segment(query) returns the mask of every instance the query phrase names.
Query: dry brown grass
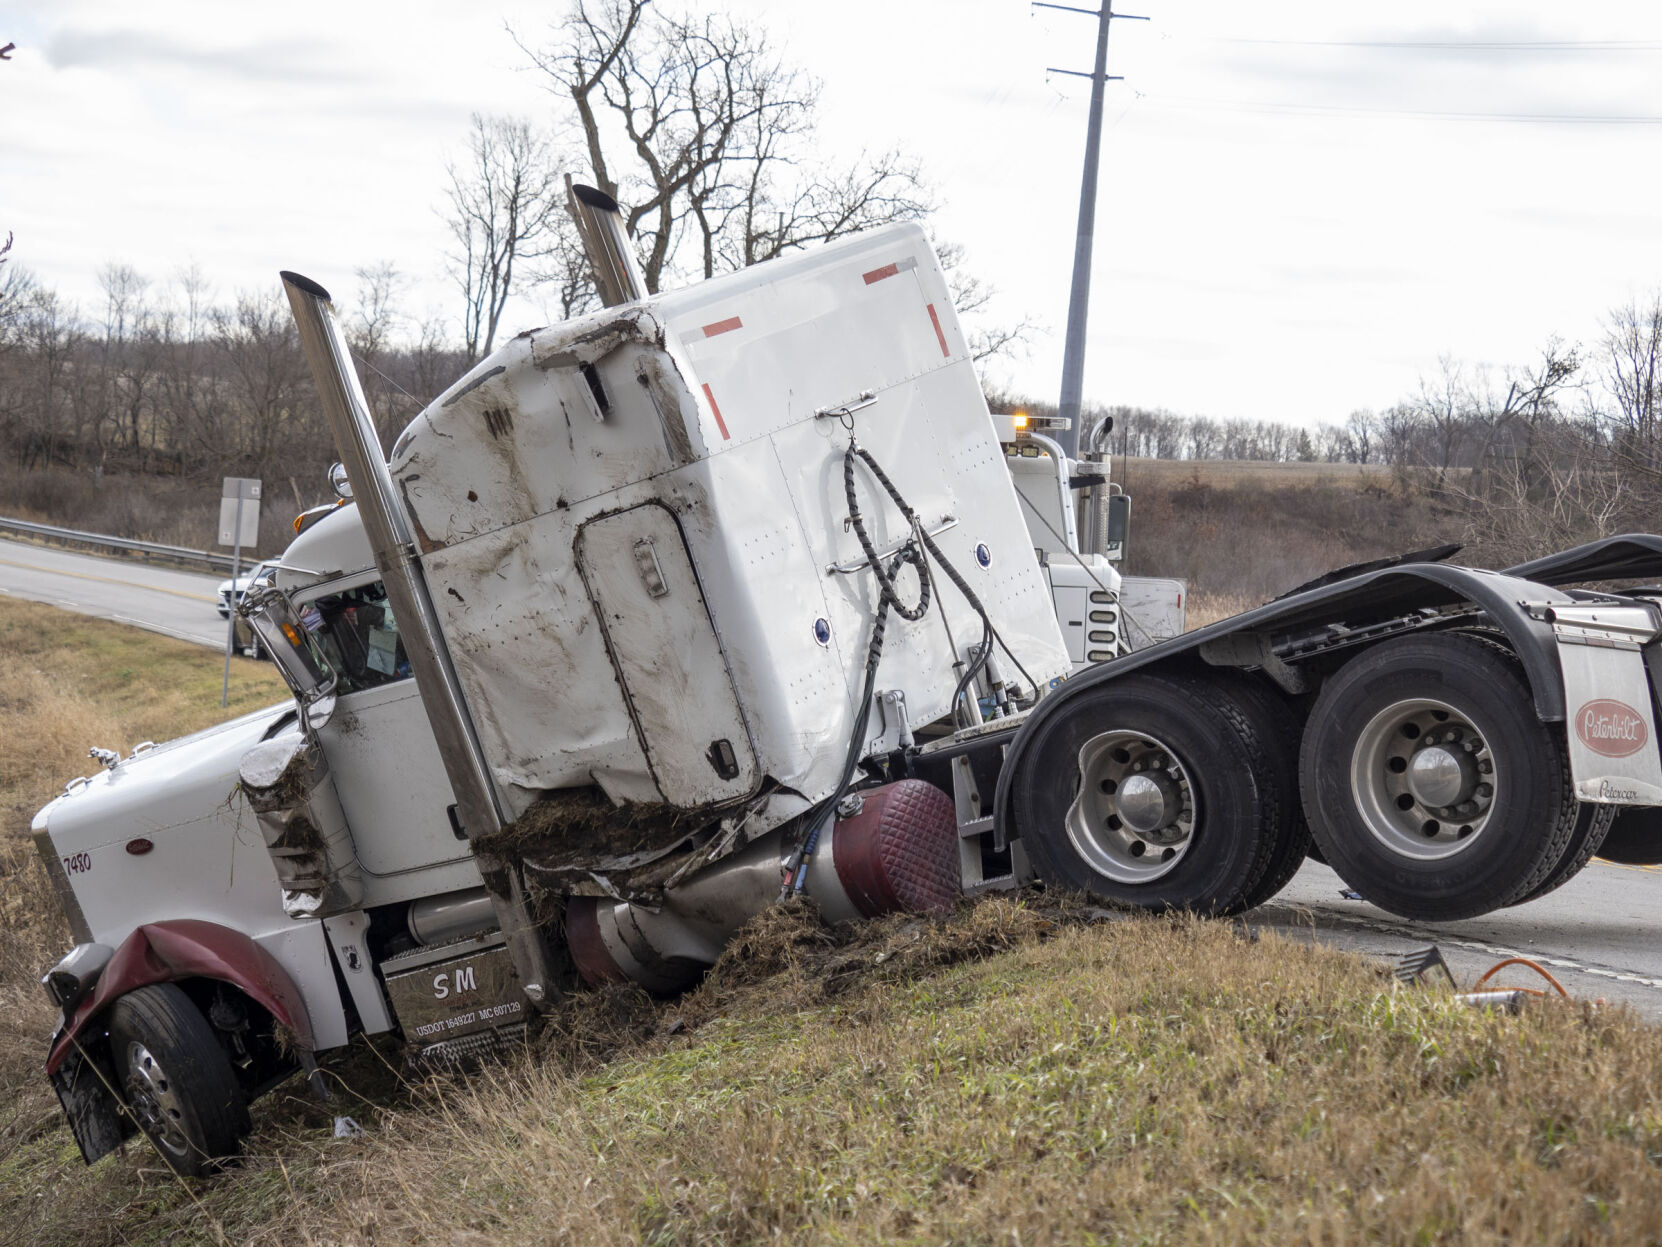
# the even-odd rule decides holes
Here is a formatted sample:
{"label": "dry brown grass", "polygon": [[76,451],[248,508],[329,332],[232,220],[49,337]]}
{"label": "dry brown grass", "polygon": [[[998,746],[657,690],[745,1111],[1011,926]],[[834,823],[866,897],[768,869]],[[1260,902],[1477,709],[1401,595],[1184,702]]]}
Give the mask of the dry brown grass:
{"label": "dry brown grass", "polygon": [[14,1150],[48,1137],[67,1136],[57,1122],[56,1102],[41,1073],[44,1044],[56,1019],[37,983],[39,975],[68,948],[69,934],[27,831],[31,816],[72,778],[98,768],[86,755],[92,744],[127,751],[142,739],[166,740],[277,701],[287,694],[272,667],[238,658],[233,663],[230,707],[219,708],[221,658],[204,648],[30,602],[0,597],[0,1098],[0,1167]]}
{"label": "dry brown grass", "polygon": [[1188,598],[1185,620],[1186,629],[1191,631],[1243,612],[1263,603],[1255,598],[1240,594],[1198,593],[1191,592]]}
{"label": "dry brown grass", "polygon": [[[425,1087],[410,1110],[384,1114],[370,1137],[346,1144],[264,1136],[283,1149],[202,1190],[202,1200],[233,1242],[334,1244],[751,1243],[1429,1242],[1474,1243],[1653,1241],[1662,1228],[1662,1036],[1630,1017],[1577,1006],[1542,1006],[1517,1018],[1477,1013],[1433,992],[1402,987],[1355,959],[1214,923],[1142,919],[1080,926],[996,897],[942,920],[892,923],[878,939],[839,945],[784,917],[751,944],[772,975],[729,975],[675,1006],[635,1003],[631,1037],[603,1063],[521,1062]],[[864,959],[867,971],[826,990],[827,959]],[[153,1228],[210,1230],[178,1200]]]}
{"label": "dry brown grass", "polygon": [[1119,476],[1123,465],[1116,459],[1114,473],[1133,498],[1127,574],[1183,578],[1192,592],[1256,605],[1322,573],[1347,564],[1458,540],[1466,520],[1450,506],[1435,503],[1388,473],[1346,465],[1132,460],[1128,477]]}
{"label": "dry brown grass", "polygon": [[[1404,987],[1353,957],[1206,921],[1120,917],[1039,898],[994,897],[937,919],[898,918],[855,932],[827,933],[790,908],[765,915],[704,987],[681,1001],[659,1002],[623,990],[581,998],[562,1016],[557,1049],[460,1078],[431,1079],[399,1099],[383,1076],[373,1105],[346,1101],[372,1128],[365,1139],[330,1141],[326,1113],[290,1100],[266,1111],[243,1168],[185,1193],[134,1156],[83,1173],[66,1164],[50,1197],[19,1190],[30,1243],[438,1244],[1063,1243],[1653,1243],[1662,1231],[1662,1034],[1627,1013],[1544,1003],[1518,1017],[1477,1013],[1432,990]],[[357,1086],[378,1067],[364,1058],[344,1082]]]}
{"label": "dry brown grass", "polygon": [[97,768],[86,753],[94,745],[126,751],[142,740],[168,740],[287,698],[287,690],[270,664],[233,658],[229,707],[219,707],[223,658],[202,647],[19,599],[0,597],[0,829],[7,833],[25,831],[32,812],[72,778]]}
{"label": "dry brown grass", "polygon": [[1390,478],[1391,470],[1388,465],[1240,460],[1169,460],[1116,456],[1111,465],[1112,476],[1130,491],[1147,482],[1167,484],[1186,481],[1198,477],[1216,486],[1227,486],[1249,481],[1278,486],[1298,486],[1320,481],[1350,483],[1382,483]]}

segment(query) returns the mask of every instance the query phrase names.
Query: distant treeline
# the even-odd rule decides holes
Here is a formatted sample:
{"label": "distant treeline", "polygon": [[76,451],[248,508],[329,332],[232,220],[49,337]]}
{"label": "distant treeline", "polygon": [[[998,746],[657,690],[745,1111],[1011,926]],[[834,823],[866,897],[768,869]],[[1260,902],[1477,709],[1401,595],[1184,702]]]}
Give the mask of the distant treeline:
{"label": "distant treeline", "polygon": [[[202,283],[188,276],[158,294],[127,265],[109,265],[100,273],[107,303],[94,318],[21,272],[0,268],[0,453],[11,467],[25,472],[58,467],[100,476],[109,471],[211,479],[229,475],[275,478],[321,473],[335,457],[289,310],[279,295],[241,294],[224,304],[205,301]],[[346,328],[378,425],[389,436],[465,369],[464,355],[429,324],[395,344],[393,309],[371,299]]]}
{"label": "distant treeline", "polygon": [[[315,500],[334,452],[287,307],[276,293],[209,302],[200,279],[187,275],[159,292],[126,265],[107,265],[100,275],[106,302],[97,315],[87,314],[0,257],[0,510],[23,509],[66,523],[90,506],[109,474],[169,478],[200,493],[227,475],[260,477],[277,488],[290,483],[297,505]],[[1382,411],[1356,410],[1343,421],[1305,426],[1279,421],[1223,419],[1120,406],[1086,410],[1084,443],[1105,415],[1114,421],[1103,445],[1114,455],[1168,459],[1302,461],[1385,465],[1403,485],[1465,507],[1474,539],[1497,550],[1533,550],[1633,528],[1654,527],[1662,487],[1662,295],[1612,311],[1599,342],[1585,349],[1551,341],[1532,365],[1504,370],[1473,367],[1446,357],[1416,393]],[[387,441],[467,367],[467,355],[432,322],[413,326],[395,307],[396,273],[366,269],[347,333],[378,425]],[[993,393],[994,406],[1054,412],[1054,406]]]}
{"label": "distant treeline", "polygon": [[[1439,507],[1461,516],[1467,542],[1489,560],[1518,558],[1616,533],[1662,526],[1662,293],[1611,310],[1598,341],[1587,348],[1550,340],[1530,365],[1503,369],[1473,366],[1446,356],[1414,393],[1382,411],[1356,410],[1341,422],[1300,425],[1280,421],[1223,419],[1122,406],[1086,408],[1081,442],[1120,456],[1163,459],[1302,461],[1385,466],[1396,489],[1435,500]],[[1054,415],[1056,406],[1007,394],[990,395],[996,408]],[[1095,436],[1107,417],[1114,422],[1104,438]]]}

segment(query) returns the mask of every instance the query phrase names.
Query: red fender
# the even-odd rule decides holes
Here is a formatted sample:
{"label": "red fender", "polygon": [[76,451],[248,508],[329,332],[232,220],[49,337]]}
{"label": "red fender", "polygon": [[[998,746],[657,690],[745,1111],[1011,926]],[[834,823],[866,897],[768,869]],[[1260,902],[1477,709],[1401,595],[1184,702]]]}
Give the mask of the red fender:
{"label": "red fender", "polygon": [[301,993],[278,961],[246,934],[210,921],[181,919],[139,925],[119,947],[101,975],[92,994],[75,1011],[55,1037],[46,1066],[48,1076],[55,1073],[76,1040],[100,1014],[120,996],[146,985],[190,978],[206,978],[235,985],[292,1032],[299,1047],[309,1052],[314,1046],[313,1030]]}

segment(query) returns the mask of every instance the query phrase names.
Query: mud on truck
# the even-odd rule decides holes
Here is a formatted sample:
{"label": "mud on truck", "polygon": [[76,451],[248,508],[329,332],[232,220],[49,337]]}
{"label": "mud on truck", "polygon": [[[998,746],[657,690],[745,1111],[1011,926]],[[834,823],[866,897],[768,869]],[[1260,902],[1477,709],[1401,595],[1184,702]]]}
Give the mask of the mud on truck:
{"label": "mud on truck", "polygon": [[888,227],[666,294],[646,294],[615,203],[580,186],[571,194],[603,309],[514,338],[437,397],[383,454],[326,291],[294,273],[282,278],[355,497],[306,520],[273,573],[240,607],[293,690],[293,702],[109,762],[40,811],[32,828],[78,944],[42,980],[62,1012],[46,1068],[88,1163],[142,1131],[179,1173],[199,1173],[238,1150],[252,1100],[297,1071],[359,1034],[397,1033],[421,1055],[453,1061],[514,1044],[566,991],[623,980],[666,994],[696,981],[744,920],[791,895],[811,896],[827,922],[950,905],[959,895],[1038,880],[1129,906],[1227,915],[1272,898],[1314,850],[1369,901],[1416,919],[1461,918],[1542,895],[1579,871],[1622,811],[1632,852],[1651,852],[1662,789],[1652,677],[1662,656],[1662,590],[1598,593],[1574,584],[1662,576],[1662,539],[1618,537],[1498,573],[1447,564],[1443,551],[1336,572],[1244,615],[1133,649],[1126,612],[1149,614],[1162,586],[1123,584],[1101,550],[1108,525],[1102,457],[1073,462],[1040,429],[989,415],[935,255],[916,226]]}

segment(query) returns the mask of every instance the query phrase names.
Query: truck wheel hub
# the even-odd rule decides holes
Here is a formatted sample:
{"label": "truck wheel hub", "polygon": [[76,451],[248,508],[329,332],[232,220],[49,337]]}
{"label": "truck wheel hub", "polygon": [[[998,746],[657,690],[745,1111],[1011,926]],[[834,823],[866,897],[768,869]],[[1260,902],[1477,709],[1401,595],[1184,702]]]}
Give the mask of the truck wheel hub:
{"label": "truck wheel hub", "polygon": [[1154,833],[1170,824],[1175,794],[1175,786],[1167,774],[1156,772],[1130,775],[1120,784],[1117,804],[1120,817],[1131,830],[1144,835]]}
{"label": "truck wheel hub", "polygon": [[136,1042],[130,1044],[127,1059],[128,1073],[126,1088],[129,1102],[140,1127],[167,1150],[181,1157],[189,1150],[189,1142],[184,1133],[182,1107],[178,1092],[167,1073],[145,1046]]}
{"label": "truck wheel hub", "polygon": [[1440,860],[1463,852],[1487,828],[1498,776],[1497,764],[1479,728],[1455,705],[1428,697],[1390,703],[1378,711],[1361,730],[1352,756],[1351,791],[1356,810],[1374,838],[1399,856],[1423,861]]}
{"label": "truck wheel hub", "polygon": [[1197,815],[1197,800],[1189,773],[1177,754],[1161,740],[1123,729],[1104,733],[1086,741],[1079,753],[1079,789],[1065,819],[1068,836],[1082,860],[1098,873],[1118,883],[1138,885],[1154,882],[1174,869],[1191,846]]}
{"label": "truck wheel hub", "polygon": [[1412,756],[1407,773],[1409,787],[1420,803],[1430,808],[1451,808],[1470,798],[1477,786],[1477,772],[1475,762],[1469,753],[1452,751],[1443,745],[1433,745],[1419,750]]}

